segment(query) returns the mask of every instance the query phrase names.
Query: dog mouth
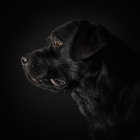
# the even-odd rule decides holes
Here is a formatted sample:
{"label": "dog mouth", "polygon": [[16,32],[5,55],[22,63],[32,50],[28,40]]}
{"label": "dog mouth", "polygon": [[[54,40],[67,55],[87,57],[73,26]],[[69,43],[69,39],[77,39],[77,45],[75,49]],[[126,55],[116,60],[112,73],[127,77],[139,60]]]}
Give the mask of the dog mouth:
{"label": "dog mouth", "polygon": [[23,66],[23,67],[25,74],[26,78],[33,84],[38,87],[43,88],[41,89],[46,89],[56,92],[61,90],[67,87],[68,83],[65,77],[64,76],[60,76],[54,77],[47,76],[45,72],[44,73],[42,72],[44,74],[34,73],[30,70],[30,69]]}
{"label": "dog mouth", "polygon": [[53,91],[55,91],[63,89],[67,86],[67,83],[65,79],[63,78],[64,79],[60,78],[55,79],[57,78],[52,78],[48,79],[44,78],[38,79],[30,75],[27,76],[27,77],[30,82],[39,87]]}
{"label": "dog mouth", "polygon": [[62,86],[64,86],[66,84],[64,80],[58,79],[53,79],[51,78],[50,80],[53,85],[57,87]]}
{"label": "dog mouth", "polygon": [[32,82],[37,84],[48,81],[49,80],[53,86],[54,85],[56,87],[64,86],[66,83],[64,80],[58,79],[53,79],[53,78],[45,80],[47,79],[44,79],[44,80],[33,78],[34,77],[30,77],[30,78]]}

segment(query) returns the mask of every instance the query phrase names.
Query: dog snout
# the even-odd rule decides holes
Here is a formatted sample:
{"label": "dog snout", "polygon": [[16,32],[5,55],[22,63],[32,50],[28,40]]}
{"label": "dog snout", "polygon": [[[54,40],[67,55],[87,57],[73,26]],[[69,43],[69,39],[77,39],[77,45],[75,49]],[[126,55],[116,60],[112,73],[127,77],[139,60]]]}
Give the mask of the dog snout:
{"label": "dog snout", "polygon": [[27,64],[29,60],[29,56],[25,55],[21,57],[21,61],[22,65],[23,65]]}

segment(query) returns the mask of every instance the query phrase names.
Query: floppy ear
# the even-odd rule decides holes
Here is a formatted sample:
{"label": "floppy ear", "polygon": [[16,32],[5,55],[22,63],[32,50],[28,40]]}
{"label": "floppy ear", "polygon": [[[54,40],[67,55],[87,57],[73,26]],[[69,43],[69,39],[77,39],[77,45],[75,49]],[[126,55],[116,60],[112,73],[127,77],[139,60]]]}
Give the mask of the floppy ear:
{"label": "floppy ear", "polygon": [[87,58],[88,58],[93,55],[97,52],[104,47],[105,47],[107,41],[110,37],[110,33],[103,27],[100,25],[93,22],[87,21],[81,21],[79,25],[79,27],[73,39],[73,42],[71,48],[71,54],[70,54],[73,59],[78,59],[83,60]]}

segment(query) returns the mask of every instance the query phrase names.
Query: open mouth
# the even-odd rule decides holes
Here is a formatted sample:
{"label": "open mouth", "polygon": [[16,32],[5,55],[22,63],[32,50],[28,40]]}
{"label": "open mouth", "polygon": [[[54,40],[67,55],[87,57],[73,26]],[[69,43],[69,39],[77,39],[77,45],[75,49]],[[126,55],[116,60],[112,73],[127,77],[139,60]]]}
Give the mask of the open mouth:
{"label": "open mouth", "polygon": [[62,88],[66,86],[66,84],[65,80],[61,79],[52,79],[54,78],[46,79],[38,79],[31,76],[28,77],[28,78],[32,83],[40,85],[43,84],[47,85],[45,86],[48,87],[52,87],[58,89]]}
{"label": "open mouth", "polygon": [[28,73],[30,72],[25,71],[25,74],[27,78],[30,82],[38,87],[45,89],[51,90],[55,91],[64,89],[67,85],[66,79],[63,77],[64,78],[59,77],[61,78],[48,78],[46,79],[45,77],[39,78],[37,78],[41,76],[37,75],[39,76],[33,76],[30,74]]}
{"label": "open mouth", "polygon": [[57,87],[64,86],[65,85],[65,81],[63,80],[57,79],[53,79],[51,78],[50,80],[53,85]]}

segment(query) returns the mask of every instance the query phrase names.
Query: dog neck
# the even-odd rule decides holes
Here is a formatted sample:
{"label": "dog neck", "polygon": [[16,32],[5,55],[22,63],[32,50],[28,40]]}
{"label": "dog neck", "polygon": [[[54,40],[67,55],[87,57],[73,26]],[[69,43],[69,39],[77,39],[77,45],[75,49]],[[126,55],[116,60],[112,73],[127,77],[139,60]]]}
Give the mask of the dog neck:
{"label": "dog neck", "polygon": [[94,72],[93,74],[89,74],[83,81],[81,79],[81,86],[75,90],[72,94],[73,99],[76,101],[82,114],[84,115],[88,123],[91,130],[104,130],[109,129],[114,126],[118,126],[124,120],[128,117],[132,107],[134,103],[133,102],[133,97],[131,93],[132,91],[132,87],[128,87],[126,83],[122,81],[117,77],[113,76],[113,75],[108,69],[105,63],[103,63],[100,72]]}

